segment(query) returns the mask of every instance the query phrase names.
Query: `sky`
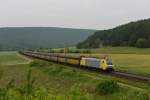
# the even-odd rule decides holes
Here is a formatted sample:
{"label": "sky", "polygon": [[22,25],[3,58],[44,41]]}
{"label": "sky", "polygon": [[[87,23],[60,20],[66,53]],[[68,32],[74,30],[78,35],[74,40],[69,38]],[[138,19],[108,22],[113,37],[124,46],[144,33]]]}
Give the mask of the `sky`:
{"label": "sky", "polygon": [[0,27],[57,27],[76,28],[93,29],[97,29],[99,30],[112,28],[122,24],[129,23],[127,22],[150,18],[150,0],[0,0]]}

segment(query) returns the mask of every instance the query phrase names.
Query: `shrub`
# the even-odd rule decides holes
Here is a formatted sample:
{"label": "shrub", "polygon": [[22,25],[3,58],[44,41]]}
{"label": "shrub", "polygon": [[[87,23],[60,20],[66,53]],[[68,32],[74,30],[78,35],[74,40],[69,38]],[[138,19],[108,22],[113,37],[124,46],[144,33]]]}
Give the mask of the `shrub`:
{"label": "shrub", "polygon": [[148,47],[147,44],[147,40],[143,38],[141,38],[137,40],[136,45],[137,48],[144,48]]}
{"label": "shrub", "polygon": [[92,96],[86,91],[84,91],[81,89],[81,85],[79,84],[74,84],[71,88],[70,92],[71,90],[70,95],[69,97],[71,98],[68,100],[92,100]]}
{"label": "shrub", "polygon": [[14,84],[14,80],[12,80],[8,83],[6,87],[2,88],[0,88],[0,100],[91,100],[91,96],[87,91],[83,91],[81,88],[81,86],[77,84],[72,86],[68,95],[64,96],[65,95],[58,95],[60,94],[55,95],[51,94],[48,89],[44,87],[40,88],[35,88],[34,84],[35,80],[36,79],[32,77],[32,70],[29,70],[26,79],[27,77],[26,82],[27,83],[23,85],[23,88],[16,88]]}
{"label": "shrub", "polygon": [[101,84],[100,82],[96,88],[96,92],[102,94],[111,94],[118,91],[119,87],[119,86],[116,81],[110,80],[104,80],[106,81],[102,81]]}
{"label": "shrub", "polygon": [[69,53],[80,53],[80,51],[78,50],[69,50]]}
{"label": "shrub", "polygon": [[139,100],[149,100],[149,95],[145,93],[140,92],[138,95]]}
{"label": "shrub", "polygon": [[91,53],[91,51],[89,50],[83,50],[82,53]]}

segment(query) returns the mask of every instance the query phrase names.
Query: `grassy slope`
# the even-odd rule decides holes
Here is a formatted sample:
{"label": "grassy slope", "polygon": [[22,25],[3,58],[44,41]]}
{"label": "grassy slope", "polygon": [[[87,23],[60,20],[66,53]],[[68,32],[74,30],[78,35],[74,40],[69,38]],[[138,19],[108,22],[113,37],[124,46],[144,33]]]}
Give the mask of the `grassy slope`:
{"label": "grassy slope", "polygon": [[[58,96],[63,95],[69,95],[70,91],[71,93],[71,88],[76,84],[78,84],[79,85],[81,90],[79,91],[87,91],[86,93],[90,94],[91,97],[95,100],[99,100],[100,98],[103,100],[121,100],[122,98],[126,98],[126,100],[138,100],[138,96],[139,92],[138,90],[123,86],[120,91],[114,94],[110,95],[100,95],[95,93],[95,88],[99,82],[100,83],[102,80],[106,79],[110,79],[110,77],[107,77],[95,74],[91,74],[88,72],[82,71],[78,69],[71,68],[67,68],[66,66],[54,64],[50,66],[40,67],[31,68],[33,71],[33,77],[36,77],[36,81],[35,86],[38,87],[46,87],[49,89],[50,93]],[[26,79],[25,79],[27,72],[30,68],[28,65],[13,65],[9,66],[5,66],[1,67],[1,70],[3,70],[3,76],[1,80],[0,81],[0,86],[5,86],[11,79],[15,79],[16,83],[16,86],[22,86],[22,84],[24,84]]]}
{"label": "grassy slope", "polygon": [[[80,88],[82,92],[85,91],[95,100],[99,100],[101,97],[101,100],[119,100],[123,98],[125,99],[123,100],[138,100],[138,89],[129,88],[128,86],[123,86],[119,92],[111,95],[100,95],[95,93],[95,88],[99,82],[100,82],[105,79],[112,79],[112,77],[106,76],[101,75],[85,71],[77,69],[78,68],[72,68],[62,65],[57,64],[49,63],[49,65],[40,67],[29,67],[29,65],[27,64],[8,65],[0,65],[0,70],[4,72],[0,81],[0,86],[2,87],[6,85],[11,79],[15,79],[16,86],[22,86],[25,82],[26,75],[28,70],[31,69],[33,70],[33,77],[36,77],[36,81],[35,85],[36,87],[40,87],[40,86],[49,88],[50,93],[57,95],[66,95],[70,93],[71,91],[72,86],[73,86],[76,84],[80,85]],[[6,62],[9,63],[10,59],[6,60],[2,63]],[[17,60],[13,62],[18,62],[18,59],[15,59]],[[5,56],[8,57],[10,57],[6,54]],[[138,82],[137,85],[138,87],[140,84],[140,82],[138,86]],[[15,55],[17,58],[19,57]],[[131,84],[133,84],[132,81]],[[123,79],[122,82],[124,81]]]}

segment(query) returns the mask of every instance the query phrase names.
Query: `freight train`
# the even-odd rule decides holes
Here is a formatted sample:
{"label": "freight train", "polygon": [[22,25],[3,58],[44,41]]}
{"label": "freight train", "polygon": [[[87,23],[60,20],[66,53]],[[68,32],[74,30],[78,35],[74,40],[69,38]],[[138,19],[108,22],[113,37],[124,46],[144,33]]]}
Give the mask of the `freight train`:
{"label": "freight train", "polygon": [[70,56],[62,54],[50,53],[37,52],[33,51],[20,51],[19,53],[23,54],[24,55],[40,59],[44,59],[44,60],[56,62],[61,63],[67,64],[80,66],[85,67],[96,69],[99,69],[105,71],[112,71],[114,70],[113,66],[114,66],[111,60],[112,59],[100,58],[102,59],[90,57],[78,56]]}

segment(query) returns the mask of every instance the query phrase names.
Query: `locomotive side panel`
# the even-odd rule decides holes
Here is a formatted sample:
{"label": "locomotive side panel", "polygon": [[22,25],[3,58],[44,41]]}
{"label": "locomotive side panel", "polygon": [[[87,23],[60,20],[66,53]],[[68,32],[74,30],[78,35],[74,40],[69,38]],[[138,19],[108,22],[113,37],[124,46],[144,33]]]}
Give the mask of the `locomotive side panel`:
{"label": "locomotive side panel", "polygon": [[82,66],[85,66],[95,68],[99,68],[100,64],[100,61],[98,59],[94,58],[82,58],[81,63]]}

